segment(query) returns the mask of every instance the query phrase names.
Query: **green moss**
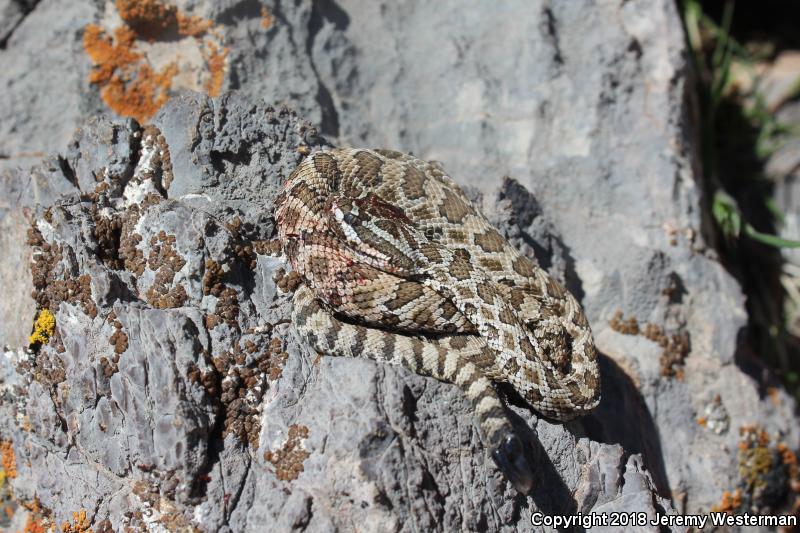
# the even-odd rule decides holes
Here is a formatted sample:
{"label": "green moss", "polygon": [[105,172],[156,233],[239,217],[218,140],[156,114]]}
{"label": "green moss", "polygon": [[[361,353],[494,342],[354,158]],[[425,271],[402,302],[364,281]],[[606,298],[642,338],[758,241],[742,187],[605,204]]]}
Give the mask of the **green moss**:
{"label": "green moss", "polygon": [[761,489],[766,482],[766,478],[773,466],[774,460],[774,455],[768,447],[764,446],[758,446],[740,451],[739,462],[739,472],[740,476],[751,489]]}

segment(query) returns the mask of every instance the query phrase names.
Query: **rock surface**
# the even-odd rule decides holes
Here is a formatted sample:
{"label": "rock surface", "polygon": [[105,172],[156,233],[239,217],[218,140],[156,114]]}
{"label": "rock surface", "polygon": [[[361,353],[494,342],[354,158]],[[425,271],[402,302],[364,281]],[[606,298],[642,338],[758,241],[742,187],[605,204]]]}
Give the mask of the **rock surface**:
{"label": "rock surface", "polygon": [[174,528],[188,523],[202,530],[258,531],[265,523],[314,531],[341,528],[432,530],[527,528],[534,509],[548,514],[618,508],[619,499],[650,515],[672,511],[670,503],[659,495],[640,458],[626,453],[620,445],[591,441],[581,424],[553,425],[518,407],[514,418],[537,456],[541,474],[531,498],[518,496],[497,471],[481,443],[467,402],[458,388],[368,361],[315,358],[296,344],[286,320],[290,312],[289,296],[278,290],[275,279],[284,262],[268,253],[273,203],[281,183],[305,152],[325,145],[312,128],[290,113],[234,95],[213,100],[198,96],[172,100],[145,130],[132,121],[92,120],[78,132],[64,158],[62,181],[73,175],[80,188],[33,216],[34,280],[38,307],[54,312],[57,327],[50,342],[29,355],[8,353],[17,365],[6,364],[5,388],[4,419],[28,421],[12,430],[18,472],[14,487],[18,499],[37,500],[61,522],[77,509],[92,509],[92,523],[141,528],[156,521]]}
{"label": "rock surface", "polygon": [[[188,95],[164,106],[147,130],[128,120],[92,119],[65,150],[70,134],[89,114],[106,109],[96,87],[87,82],[92,66],[81,39],[87,23],[118,24],[112,3],[41,0],[9,30],[0,60],[0,165],[27,169],[3,176],[2,246],[12,252],[0,267],[0,280],[10,296],[0,303],[0,342],[8,347],[3,365],[0,437],[13,442],[18,472],[13,487],[20,502],[37,498],[59,524],[84,508],[96,532],[102,524],[214,530],[256,531],[265,524],[302,529],[493,530],[530,530],[530,514],[614,510],[706,513],[712,507],[762,511],[786,508],[790,471],[783,461],[800,440],[793,402],[740,348],[737,337],[747,319],[740,290],[705,243],[685,49],[673,2],[662,0],[603,3],[510,2],[499,10],[485,3],[443,5],[420,2],[177,2],[178,9],[214,22],[229,49],[222,89],[239,89],[239,95],[212,100]],[[595,414],[569,426],[552,425],[522,407],[512,406],[541,467],[541,479],[529,499],[513,493],[487,458],[462,395],[454,387],[366,361],[318,359],[297,346],[287,323],[288,303],[273,277],[284,264],[268,253],[274,192],[305,151],[325,144],[307,124],[279,106],[286,102],[337,144],[389,147],[439,161],[472,194],[506,235],[568,285],[585,307],[603,355],[604,400]],[[54,310],[58,334],[34,356],[21,351],[34,318],[30,283],[37,284],[38,307]],[[35,224],[33,277],[20,268],[30,255],[24,219]],[[37,152],[63,153],[27,171]],[[259,96],[277,104],[270,112]]]}

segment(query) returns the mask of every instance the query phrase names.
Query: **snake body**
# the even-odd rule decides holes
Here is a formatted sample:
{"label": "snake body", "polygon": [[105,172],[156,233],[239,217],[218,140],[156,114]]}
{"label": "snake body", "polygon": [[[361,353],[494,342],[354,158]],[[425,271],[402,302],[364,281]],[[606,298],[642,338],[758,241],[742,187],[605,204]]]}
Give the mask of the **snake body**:
{"label": "snake body", "polygon": [[532,483],[530,471],[492,382],[507,382],[543,415],[563,422],[587,412],[599,402],[600,379],[590,327],[577,300],[546,272],[516,250],[497,232],[440,166],[391,150],[339,149],[311,154],[291,173],[277,202],[276,216],[280,241],[292,266],[306,281],[294,295],[293,323],[300,336],[317,351],[331,355],[365,357],[397,365],[460,386],[474,406],[476,418],[499,466],[519,490],[527,491]]}

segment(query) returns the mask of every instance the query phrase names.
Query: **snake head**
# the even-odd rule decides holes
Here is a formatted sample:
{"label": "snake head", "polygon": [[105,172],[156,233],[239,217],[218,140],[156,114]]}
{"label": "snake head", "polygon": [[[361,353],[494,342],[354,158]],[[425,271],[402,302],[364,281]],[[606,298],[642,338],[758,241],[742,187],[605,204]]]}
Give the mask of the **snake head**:
{"label": "snake head", "polygon": [[419,247],[420,239],[424,239],[401,209],[386,202],[372,192],[360,198],[353,198],[342,195],[332,195],[328,202],[328,225],[341,243],[350,249],[358,260],[382,271],[406,278],[414,278],[418,271],[416,259]]}
{"label": "snake head", "polygon": [[508,480],[513,484],[517,491],[523,494],[528,494],[533,486],[533,470],[527,459],[522,442],[518,436],[513,433],[508,433],[497,446],[492,453],[492,458]]}

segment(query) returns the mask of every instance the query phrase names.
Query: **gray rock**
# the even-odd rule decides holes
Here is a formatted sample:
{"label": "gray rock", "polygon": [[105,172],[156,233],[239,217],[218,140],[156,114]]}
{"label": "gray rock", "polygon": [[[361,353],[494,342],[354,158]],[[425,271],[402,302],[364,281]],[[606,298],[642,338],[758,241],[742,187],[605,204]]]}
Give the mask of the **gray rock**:
{"label": "gray rock", "polygon": [[35,0],[2,0],[0,3],[0,46],[5,46],[11,35],[24,18],[27,13],[33,8],[36,2]]}
{"label": "gray rock", "polygon": [[20,10],[11,33],[7,33],[0,51],[0,157],[0,170],[12,168],[28,168],[46,155],[61,151],[72,136],[73,131],[89,115],[104,110],[98,95],[86,91],[90,64],[82,45],[82,29],[98,14],[94,4],[77,0],[42,0],[38,2],[11,2],[33,8]]}
{"label": "gray rock", "polygon": [[[164,107],[147,130],[129,120],[93,119],[67,143],[86,115],[107,109],[87,80],[91,65],[81,45],[85,24],[113,18],[113,4],[42,0],[15,22],[0,59],[0,168],[26,168],[2,177],[1,246],[9,252],[0,273],[8,297],[0,302],[0,343],[7,346],[0,389],[3,437],[13,440],[20,472],[13,489],[22,500],[38,496],[59,523],[85,507],[95,525],[180,528],[190,523],[206,531],[255,531],[267,523],[299,529],[530,529],[530,514],[625,510],[649,513],[707,512],[726,491],[745,487],[740,476],[740,428],[757,425],[767,430],[771,451],[779,440],[796,451],[800,440],[794,403],[780,388],[766,396],[767,372],[749,359],[738,338],[747,318],[740,289],[705,242],[686,59],[679,18],[668,0],[636,0],[612,4],[537,2],[451,4],[415,2],[176,2],[180,9],[215,21],[229,48],[224,88],[241,92],[212,100],[189,94]],[[586,308],[603,358],[604,400],[594,415],[570,426],[550,425],[523,408],[512,407],[541,468],[541,480],[529,499],[513,493],[486,456],[463,398],[454,387],[363,361],[318,360],[296,343],[287,324],[288,302],[272,278],[284,264],[266,253],[273,230],[270,210],[279,186],[307,149],[327,146],[312,128],[279,105],[286,102],[338,143],[395,148],[442,162],[511,240],[569,286]],[[55,310],[59,334],[35,356],[21,351],[34,319],[26,240],[27,220],[35,222],[43,241],[63,247],[49,271],[62,290],[36,301]],[[620,322],[635,317],[640,334],[625,334]],[[41,153],[63,153],[28,170]],[[305,455],[302,473],[293,481],[291,466]],[[746,501],[756,511],[773,508],[761,501]]]}
{"label": "gray rock", "polygon": [[[800,440],[792,398],[779,388],[771,399],[763,397],[763,371],[740,352],[738,337],[747,320],[740,289],[705,242],[694,140],[687,58],[680,22],[673,1],[634,1],[616,5],[546,2],[510,2],[500,7],[474,3],[449,10],[439,4],[344,1],[317,4],[322,22],[311,51],[322,83],[330,91],[338,119],[337,133],[342,144],[388,146],[440,161],[453,177],[477,188],[495,222],[520,220],[516,243],[529,246],[540,262],[564,280],[586,308],[598,345],[614,375],[639,392],[618,397],[612,386],[604,386],[604,401],[590,426],[593,439],[622,443],[626,451],[642,453],[661,490],[684,512],[706,512],[721,500],[722,492],[740,487],[736,449],[740,428],[757,424],[796,451]],[[646,337],[621,334],[609,325],[616,312],[660,327],[667,335],[686,335],[685,364],[664,365],[664,348]],[[697,423],[718,394],[730,415],[730,430],[722,435]],[[539,217],[516,214],[520,202],[499,176],[514,177],[519,187],[537,200]],[[541,240],[542,219],[547,221],[549,239]],[[496,199],[512,198],[510,206]]]}
{"label": "gray rock", "polygon": [[[93,119],[77,133],[65,160],[83,190],[36,212],[35,276],[45,271],[49,284],[36,286],[36,301],[55,312],[57,331],[51,342],[30,354],[8,352],[3,382],[6,393],[18,397],[0,410],[12,434],[19,472],[13,488],[20,499],[37,497],[59,523],[81,508],[92,510],[91,522],[139,528],[158,522],[177,528],[190,524],[204,531],[258,531],[266,522],[288,529],[507,530],[529,530],[531,513],[588,513],[624,500],[643,512],[675,512],[668,500],[660,496],[641,462],[618,445],[591,441],[581,423],[550,424],[523,407],[513,407],[513,419],[540,468],[536,489],[528,499],[514,492],[496,468],[482,444],[466,399],[457,387],[364,360],[318,359],[297,343],[287,322],[291,304],[273,280],[284,261],[252,250],[270,236],[269,217],[281,183],[300,158],[299,146],[316,149],[326,146],[311,127],[288,112],[232,95],[213,100],[193,95],[172,101],[154,121],[160,129],[140,129],[134,122]],[[165,198],[155,192],[169,180]],[[149,190],[149,196],[132,195],[132,189]],[[27,416],[28,429],[13,422]]]}

